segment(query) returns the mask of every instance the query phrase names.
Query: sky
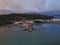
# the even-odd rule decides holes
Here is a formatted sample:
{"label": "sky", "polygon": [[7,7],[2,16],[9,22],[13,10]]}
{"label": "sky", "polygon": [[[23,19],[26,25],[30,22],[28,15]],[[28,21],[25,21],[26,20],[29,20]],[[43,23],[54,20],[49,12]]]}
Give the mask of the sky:
{"label": "sky", "polygon": [[53,10],[60,10],[60,0],[0,0],[0,9],[5,10],[17,11],[21,13],[34,12],[41,12]]}

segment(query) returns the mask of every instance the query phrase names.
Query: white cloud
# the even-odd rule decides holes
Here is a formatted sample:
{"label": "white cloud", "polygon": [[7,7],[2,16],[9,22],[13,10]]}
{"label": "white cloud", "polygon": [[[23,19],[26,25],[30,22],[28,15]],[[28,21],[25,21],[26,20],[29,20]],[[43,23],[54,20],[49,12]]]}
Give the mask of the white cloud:
{"label": "white cloud", "polygon": [[19,11],[18,10],[21,12],[29,12],[27,11],[39,12],[49,10],[60,10],[60,0],[0,0],[0,9],[9,9],[13,10],[11,9]]}
{"label": "white cloud", "polygon": [[60,10],[60,0],[46,0],[46,5],[45,3],[46,10]]}

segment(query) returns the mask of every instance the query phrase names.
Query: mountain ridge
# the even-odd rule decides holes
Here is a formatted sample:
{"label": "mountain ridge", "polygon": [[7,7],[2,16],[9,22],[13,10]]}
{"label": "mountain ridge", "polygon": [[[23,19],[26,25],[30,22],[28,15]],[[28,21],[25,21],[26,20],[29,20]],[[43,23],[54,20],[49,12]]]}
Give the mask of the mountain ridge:
{"label": "mountain ridge", "polygon": [[[51,10],[51,11],[44,11],[44,12],[30,12],[26,14],[42,14],[42,15],[55,16],[55,15],[60,16],[60,10]],[[10,14],[10,13],[19,13],[18,11],[12,11],[12,10],[5,10],[4,9],[2,10],[2,9],[0,9],[0,14]],[[21,13],[21,12],[20,13]]]}
{"label": "mountain ridge", "polygon": [[60,15],[60,10],[52,10],[50,11],[40,12],[41,14],[50,15]]}

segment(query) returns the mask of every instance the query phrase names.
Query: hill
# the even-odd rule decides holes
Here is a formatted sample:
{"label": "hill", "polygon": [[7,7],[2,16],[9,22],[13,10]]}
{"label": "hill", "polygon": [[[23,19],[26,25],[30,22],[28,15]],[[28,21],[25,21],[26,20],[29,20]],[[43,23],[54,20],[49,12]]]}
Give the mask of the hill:
{"label": "hill", "polygon": [[0,15],[0,25],[4,25],[14,23],[11,21],[20,21],[25,19],[28,20],[33,19],[37,19],[50,20],[54,18],[55,17],[51,16],[42,15],[38,14],[40,15],[36,14],[25,14],[27,13],[23,14],[14,13],[10,14]]}

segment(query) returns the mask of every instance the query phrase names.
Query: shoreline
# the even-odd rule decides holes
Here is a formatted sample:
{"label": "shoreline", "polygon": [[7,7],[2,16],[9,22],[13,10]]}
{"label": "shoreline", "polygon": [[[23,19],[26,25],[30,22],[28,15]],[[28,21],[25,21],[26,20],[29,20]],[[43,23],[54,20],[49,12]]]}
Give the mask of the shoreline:
{"label": "shoreline", "polygon": [[[21,25],[20,26],[17,24],[18,25],[13,24],[10,24],[6,25],[0,26],[0,28],[2,28],[5,27],[3,28],[7,27],[20,27]],[[59,24],[60,26],[60,21],[49,21],[51,22],[47,22],[45,23],[55,24]],[[37,24],[46,24],[42,22],[43,23],[34,23]]]}
{"label": "shoreline", "polygon": [[60,21],[50,21],[51,24],[56,24],[60,25]]}
{"label": "shoreline", "polygon": [[[60,26],[60,21],[51,21],[49,22],[43,22],[39,23],[41,22],[37,23],[33,23],[36,24],[43,24],[48,23],[55,24],[59,24]],[[15,26],[18,27],[19,25],[20,24],[15,25],[14,23],[10,24],[0,26],[0,28],[5,27],[11,27]],[[21,24],[20,25],[21,27]]]}
{"label": "shoreline", "polygon": [[[13,24],[7,24],[9,25],[0,26],[0,33],[7,33],[7,32],[12,30],[10,29],[14,30],[21,29],[21,27],[17,25]],[[50,21],[49,24],[55,24],[60,25],[60,21]],[[41,25],[41,23],[37,23],[37,24]],[[43,24],[45,23],[42,23],[42,25]]]}

